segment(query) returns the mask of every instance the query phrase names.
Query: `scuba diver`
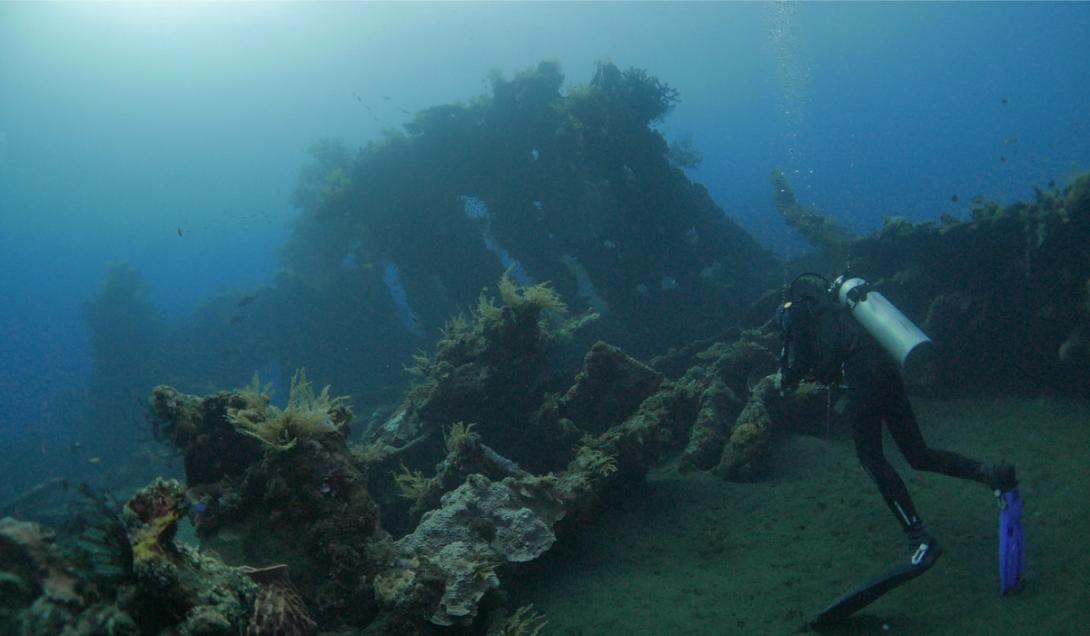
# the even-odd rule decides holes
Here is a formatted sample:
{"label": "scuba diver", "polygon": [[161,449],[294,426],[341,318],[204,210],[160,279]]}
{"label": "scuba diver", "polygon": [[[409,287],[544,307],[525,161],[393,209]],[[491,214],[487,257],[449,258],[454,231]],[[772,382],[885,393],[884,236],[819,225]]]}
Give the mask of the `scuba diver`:
{"label": "scuba diver", "polygon": [[[777,313],[784,338],[777,384],[781,391],[808,377],[824,385],[835,386],[842,382],[847,385],[848,411],[857,456],[909,540],[909,560],[888,576],[887,586],[877,590],[863,587],[854,594],[871,593],[857,603],[848,594],[819,618],[841,618],[930,567],[942,552],[936,540],[929,534],[900,476],[882,453],[882,428],[884,424],[910,466],[916,470],[934,472],[987,484],[1001,498],[1011,492],[1017,495],[1015,469],[1009,463],[985,464],[955,452],[933,448],[925,443],[908,398],[899,366],[910,370],[925,363],[931,341],[881,294],[870,289],[864,280],[842,276],[832,283],[817,274],[802,274],[792,282]],[[1011,571],[1009,577],[1021,576],[1020,560],[1016,572]],[[1021,545],[1010,547],[1019,551],[1015,558],[1021,559]],[[845,610],[840,606],[849,601],[856,603]],[[869,583],[872,588],[883,578]],[[1001,581],[1004,593],[1008,582]]]}

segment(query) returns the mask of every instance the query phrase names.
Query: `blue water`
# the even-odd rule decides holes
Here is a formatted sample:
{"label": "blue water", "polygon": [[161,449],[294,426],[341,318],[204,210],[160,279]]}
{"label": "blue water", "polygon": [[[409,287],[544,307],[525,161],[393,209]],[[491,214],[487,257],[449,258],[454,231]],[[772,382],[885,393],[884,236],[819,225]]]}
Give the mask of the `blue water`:
{"label": "blue water", "polygon": [[487,91],[490,70],[512,73],[546,59],[559,61],[569,86],[588,81],[598,61],[645,68],[680,91],[681,101],[659,126],[669,138],[690,138],[704,162],[689,172],[729,215],[773,251],[795,255],[805,248],[773,213],[767,175],[776,167],[788,172],[801,202],[825,210],[856,231],[874,230],[890,214],[926,221],[947,212],[963,218],[977,193],[1008,202],[1032,196],[1032,186],[1065,181],[1090,163],[1090,5],[1084,3],[852,4],[765,5],[761,4],[188,5],[0,5],[0,438],[63,438],[72,426],[91,369],[80,304],[97,291],[110,264],[128,262],[143,273],[155,305],[169,323],[187,317],[199,300],[225,288],[246,289],[273,280],[294,213],[289,198],[311,142],[335,137],[356,148],[431,105],[467,100]]}

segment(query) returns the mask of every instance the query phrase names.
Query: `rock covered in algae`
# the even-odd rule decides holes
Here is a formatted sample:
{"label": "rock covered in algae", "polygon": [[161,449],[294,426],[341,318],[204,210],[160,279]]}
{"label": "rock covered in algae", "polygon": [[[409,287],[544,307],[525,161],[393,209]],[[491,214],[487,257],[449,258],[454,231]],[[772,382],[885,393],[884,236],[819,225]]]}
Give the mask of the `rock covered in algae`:
{"label": "rock covered in algae", "polygon": [[178,634],[206,636],[236,634],[239,625],[246,625],[257,589],[250,580],[215,557],[175,540],[177,525],[186,504],[185,488],[176,481],[158,479],[136,493],[125,505],[124,518],[129,534],[133,558],[133,570],[141,599],[138,615],[141,624],[171,626]]}
{"label": "rock covered in algae", "polygon": [[[299,596],[318,620],[362,621],[371,613],[369,600],[360,602],[364,582],[372,570],[366,552],[368,544],[381,538],[377,507],[368,492],[364,468],[348,447],[348,423],[352,414],[340,398],[331,398],[327,388],[316,392],[301,372],[294,377],[287,408],[271,406],[267,392],[256,383],[242,389],[201,397],[181,395],[172,387],[158,386],[153,393],[153,407],[173,443],[187,443],[182,452],[211,451],[224,446],[238,447],[225,453],[234,460],[230,467],[216,468],[221,460],[206,458],[185,464],[196,471],[187,496],[196,503],[190,510],[203,546],[213,549],[232,565],[291,562]],[[174,433],[187,428],[202,432],[196,439]],[[239,452],[236,448],[258,448],[259,452]]]}
{"label": "rock covered in algae", "polygon": [[681,414],[687,424],[679,429],[688,438],[679,458],[679,470],[709,470],[721,464],[725,446],[753,441],[764,435],[745,435],[756,432],[752,422],[737,430],[756,410],[746,414],[745,409],[760,385],[760,380],[778,367],[775,356],[770,352],[774,339],[766,328],[737,332],[734,339],[706,342],[685,352],[676,352],[655,362],[677,370],[685,364],[691,364],[677,381],[675,391],[686,396],[685,405],[695,410]]}
{"label": "rock covered in algae", "polygon": [[124,513],[129,531],[134,567],[138,574],[146,570],[152,571],[161,565],[174,560],[178,555],[178,545],[174,540],[178,524],[186,504],[185,489],[178,481],[158,478],[149,485],[139,491],[125,504]]}
{"label": "rock covered in algae", "polygon": [[30,600],[40,594],[58,603],[78,603],[82,601],[81,582],[67,571],[67,565],[55,544],[55,533],[50,528],[34,523],[7,517],[0,519],[0,567],[4,567],[0,584],[6,592],[3,597],[7,601]]}
{"label": "rock covered in algae", "polygon": [[663,379],[659,373],[628,355],[620,349],[598,340],[585,356],[583,370],[576,376],[575,383],[563,397],[560,403],[560,416],[574,420],[581,430],[593,433],[599,433],[620,422],[633,413],[644,399],[657,391]]}
{"label": "rock covered in algae", "polygon": [[[429,620],[436,624],[448,625],[470,622],[477,612],[477,604],[487,591],[500,585],[495,570],[505,563],[520,563],[535,559],[552,546],[556,539],[551,526],[564,514],[563,504],[549,486],[532,478],[507,478],[497,483],[481,475],[474,474],[467,477],[463,485],[443,496],[440,507],[425,514],[414,532],[399,540],[396,545],[402,559],[427,563],[432,575],[442,577],[443,591]],[[397,595],[420,591],[409,583],[415,575],[401,567],[378,575],[375,582],[376,594],[393,604],[405,604]]]}
{"label": "rock covered in algae", "polygon": [[748,480],[761,476],[766,468],[767,457],[772,445],[773,421],[765,401],[776,394],[771,378],[764,378],[751,395],[733,427],[719,463],[714,470],[719,475],[729,479]]}
{"label": "rock covered in algae", "polygon": [[59,546],[54,531],[38,524],[7,517],[0,520],[0,634],[46,635],[107,634],[119,636],[134,636],[141,631],[131,616],[111,603],[102,602],[100,593],[91,582],[79,576],[77,569]]}
{"label": "rock covered in algae", "polygon": [[707,470],[715,466],[718,461],[732,425],[743,405],[740,399],[721,379],[712,377],[699,395],[699,411],[690,431],[689,440],[679,460],[679,468],[684,471],[691,470]]}
{"label": "rock covered in algae", "polygon": [[249,580],[214,557],[173,540],[184,497],[180,485],[170,480],[159,480],[137,493],[109,523],[117,524],[118,544],[103,538],[113,530],[94,524],[59,543],[53,531],[37,525],[8,518],[0,521],[0,603],[0,633],[77,636],[87,634],[114,636],[167,633],[183,636],[234,636],[247,624],[256,588]]}
{"label": "rock covered in algae", "polygon": [[310,616],[306,605],[290,582],[287,565],[282,564],[260,568],[246,566],[240,567],[239,571],[259,585],[259,589],[253,603],[253,609],[244,636],[312,636],[318,632],[318,626]]}
{"label": "rock covered in algae", "polygon": [[592,317],[565,319],[566,305],[548,284],[520,286],[505,274],[498,283],[500,304],[484,293],[469,316],[459,315],[449,320],[432,356],[417,355],[415,366],[409,370],[418,378],[397,412],[369,432],[372,441],[392,447],[402,447],[423,437],[431,437],[432,443],[426,447],[437,461],[442,451],[439,441],[440,433],[456,421],[472,422],[490,445],[505,455],[521,461],[523,454],[532,454],[538,450],[517,448],[522,440],[520,423],[528,418],[547,391],[557,388],[554,379],[548,372],[548,363],[557,343]]}
{"label": "rock covered in algae", "polygon": [[[659,458],[661,450],[680,435],[688,400],[686,394],[622,352],[602,343],[595,346],[585,359],[594,372],[584,371],[578,395],[590,386],[588,378],[595,378],[594,392],[625,408],[610,409],[608,419],[597,418],[596,423],[605,428],[599,436],[586,434],[562,471],[542,476],[530,474],[481,443],[481,435],[460,425],[448,435],[448,453],[434,481],[458,475],[463,462],[483,466],[486,471],[502,478],[491,479],[481,474],[469,473],[461,485],[443,495],[437,508],[425,514],[413,531],[397,541],[388,566],[373,579],[374,595],[387,612],[377,620],[389,630],[415,614],[424,616],[430,623],[444,625],[471,623],[485,594],[500,586],[499,571],[537,558],[557,541],[557,533],[574,527],[564,521],[587,516],[616,484],[640,479]],[[570,409],[568,413],[591,420],[598,411]],[[619,394],[640,385],[644,386],[637,400]],[[600,356],[607,357],[613,371],[601,374]],[[552,417],[559,418],[558,409],[552,409]]]}

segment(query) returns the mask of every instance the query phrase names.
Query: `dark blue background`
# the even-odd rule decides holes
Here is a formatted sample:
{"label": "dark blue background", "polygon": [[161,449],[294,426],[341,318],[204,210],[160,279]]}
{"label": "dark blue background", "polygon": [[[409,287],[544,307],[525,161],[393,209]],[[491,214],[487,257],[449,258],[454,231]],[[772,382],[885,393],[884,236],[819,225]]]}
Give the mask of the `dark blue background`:
{"label": "dark blue background", "polygon": [[1084,3],[832,4],[609,4],[341,5],[0,5],[0,437],[63,434],[74,416],[90,369],[79,303],[94,293],[110,263],[129,262],[142,271],[167,319],[184,317],[198,300],[224,287],[248,287],[271,279],[293,210],[287,201],[310,142],[331,136],[359,146],[410,118],[404,112],[484,94],[490,69],[512,73],[544,59],[559,60],[571,84],[589,81],[596,61],[643,67],[680,90],[682,102],[660,125],[670,139],[690,137],[705,161],[691,173],[730,215],[774,251],[795,255],[805,247],[784,228],[771,205],[768,176],[774,167],[788,171],[799,198],[861,232],[876,228],[891,214],[926,221],[947,212],[964,217],[973,194],[1010,201],[1032,197],[1032,187],[1055,179],[1061,184],[1090,165],[1090,5]]}

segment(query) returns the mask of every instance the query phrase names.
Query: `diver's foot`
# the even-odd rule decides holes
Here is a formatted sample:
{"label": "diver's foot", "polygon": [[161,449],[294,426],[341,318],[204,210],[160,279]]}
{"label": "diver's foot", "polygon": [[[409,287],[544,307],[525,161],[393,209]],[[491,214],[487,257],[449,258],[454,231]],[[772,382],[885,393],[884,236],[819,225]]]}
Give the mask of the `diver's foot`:
{"label": "diver's foot", "polygon": [[909,562],[913,567],[928,568],[941,556],[942,550],[936,539],[929,534],[921,524],[908,530],[909,550]]}
{"label": "diver's foot", "polygon": [[938,543],[934,538],[929,538],[927,542],[921,543],[911,546],[910,564],[915,567],[928,568],[942,555],[942,549]]}
{"label": "diver's foot", "polygon": [[1018,485],[1014,465],[1004,462],[986,465],[980,468],[980,481],[988,485],[992,490],[1000,492],[1006,492],[1012,489]]}

